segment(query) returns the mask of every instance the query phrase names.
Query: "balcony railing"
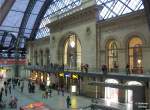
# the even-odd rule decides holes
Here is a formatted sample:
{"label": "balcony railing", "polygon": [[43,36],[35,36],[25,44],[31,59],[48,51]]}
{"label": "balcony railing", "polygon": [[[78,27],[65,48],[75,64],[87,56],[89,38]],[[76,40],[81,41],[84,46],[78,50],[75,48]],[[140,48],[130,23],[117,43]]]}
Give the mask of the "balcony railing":
{"label": "balcony railing", "polygon": [[[34,70],[36,70],[46,72],[58,72],[62,71],[77,72],[81,72],[86,73],[86,71],[84,68],[82,72],[81,69],[82,68],[76,68],[65,66],[64,67],[62,66],[57,65],[52,67],[51,66],[47,66],[33,65],[27,65],[26,64],[25,69]],[[130,69],[130,74],[137,74],[142,75],[142,74],[146,75],[150,75],[150,69],[146,69],[148,70],[142,68],[142,70],[139,69],[141,68],[136,68],[131,70]],[[127,74],[125,67],[124,69],[122,68],[118,68],[120,69],[112,69],[107,71],[108,74],[111,73]],[[101,68],[92,67],[90,66],[87,71],[89,73],[96,73],[103,74],[102,70],[101,69]]]}

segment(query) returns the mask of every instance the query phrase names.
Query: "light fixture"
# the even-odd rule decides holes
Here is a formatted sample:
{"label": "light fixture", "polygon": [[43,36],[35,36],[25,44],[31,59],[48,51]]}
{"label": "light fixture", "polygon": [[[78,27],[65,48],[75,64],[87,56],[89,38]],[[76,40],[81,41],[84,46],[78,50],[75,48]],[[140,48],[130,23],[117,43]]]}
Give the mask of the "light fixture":
{"label": "light fixture", "polygon": [[71,40],[70,45],[73,49],[75,47],[75,43],[76,42],[72,41]]}
{"label": "light fixture", "polygon": [[140,66],[141,62],[141,59],[138,59],[138,63]]}

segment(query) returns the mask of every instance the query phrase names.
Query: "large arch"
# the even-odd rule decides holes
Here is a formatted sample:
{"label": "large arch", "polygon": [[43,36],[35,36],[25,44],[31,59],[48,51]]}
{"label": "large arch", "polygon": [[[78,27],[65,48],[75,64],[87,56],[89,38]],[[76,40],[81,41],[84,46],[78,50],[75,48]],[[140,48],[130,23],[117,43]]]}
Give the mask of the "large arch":
{"label": "large arch", "polygon": [[57,51],[58,55],[58,59],[62,65],[63,63],[64,65],[64,44],[67,38],[68,40],[69,36],[74,35],[75,35],[79,42],[82,49],[82,45],[80,40],[78,34],[74,33],[76,32],[69,31],[71,32],[68,32],[62,35],[61,39],[59,40],[58,47],[58,53]]}
{"label": "large arch", "polygon": [[[105,87],[105,97],[104,95],[105,100],[111,101],[114,102],[118,102],[118,92],[119,92],[118,88]],[[107,79],[106,78],[105,83],[115,84],[119,84],[119,81],[115,79]]]}
{"label": "large arch", "polygon": [[63,47],[64,47],[63,52],[64,53],[63,56],[63,61],[64,65],[65,65],[73,69],[80,69],[81,63],[81,47],[78,37],[74,34],[70,34],[69,37],[68,35],[66,39],[65,39]]}

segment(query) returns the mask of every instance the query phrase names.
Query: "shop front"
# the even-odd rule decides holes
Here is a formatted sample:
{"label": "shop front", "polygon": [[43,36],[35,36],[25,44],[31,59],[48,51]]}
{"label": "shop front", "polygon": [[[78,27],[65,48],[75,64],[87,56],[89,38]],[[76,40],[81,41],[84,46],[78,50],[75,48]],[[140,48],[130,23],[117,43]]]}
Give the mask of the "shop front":
{"label": "shop front", "polygon": [[6,77],[6,73],[7,69],[3,68],[0,68],[0,80],[1,80]]}

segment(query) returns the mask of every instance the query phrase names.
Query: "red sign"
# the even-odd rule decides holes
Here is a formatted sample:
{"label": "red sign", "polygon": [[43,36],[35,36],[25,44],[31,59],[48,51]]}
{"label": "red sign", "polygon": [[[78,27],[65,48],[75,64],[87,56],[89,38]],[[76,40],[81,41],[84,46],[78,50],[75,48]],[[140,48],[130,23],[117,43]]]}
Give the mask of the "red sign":
{"label": "red sign", "polygon": [[0,64],[6,65],[17,64],[26,64],[27,63],[26,59],[17,59],[19,60],[13,59],[0,59]]}

